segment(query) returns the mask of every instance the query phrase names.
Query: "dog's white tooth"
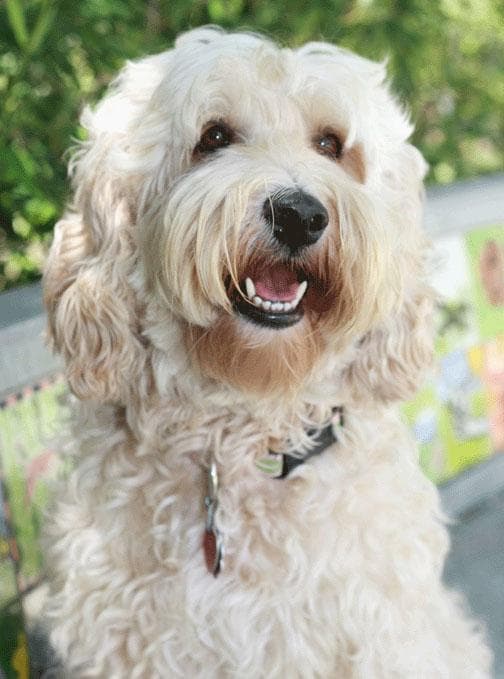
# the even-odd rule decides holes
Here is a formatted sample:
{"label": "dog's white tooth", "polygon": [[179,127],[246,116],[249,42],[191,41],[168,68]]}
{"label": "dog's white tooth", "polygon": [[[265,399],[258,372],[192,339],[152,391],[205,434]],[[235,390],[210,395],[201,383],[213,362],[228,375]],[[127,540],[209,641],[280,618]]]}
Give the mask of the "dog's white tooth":
{"label": "dog's white tooth", "polygon": [[252,301],[256,306],[260,306],[263,300],[262,299],[262,298],[256,295],[256,296],[253,297]]}
{"label": "dog's white tooth", "polygon": [[276,311],[281,311],[283,306],[282,303],[276,302],[271,304],[271,310]]}
{"label": "dog's white tooth", "polygon": [[293,304],[288,302],[286,303],[284,303],[284,311],[289,311],[293,308]]}
{"label": "dog's white tooth", "polygon": [[271,301],[270,301],[267,300],[262,302],[262,306],[265,310],[269,311],[271,309],[272,305]]}
{"label": "dog's white tooth", "polygon": [[297,302],[299,302],[303,296],[306,291],[308,284],[306,280],[300,284],[300,285],[297,292],[296,297]]}
{"label": "dog's white tooth", "polygon": [[246,290],[248,298],[252,301],[256,294],[255,287],[255,286],[252,280],[248,277],[247,277],[245,281]]}

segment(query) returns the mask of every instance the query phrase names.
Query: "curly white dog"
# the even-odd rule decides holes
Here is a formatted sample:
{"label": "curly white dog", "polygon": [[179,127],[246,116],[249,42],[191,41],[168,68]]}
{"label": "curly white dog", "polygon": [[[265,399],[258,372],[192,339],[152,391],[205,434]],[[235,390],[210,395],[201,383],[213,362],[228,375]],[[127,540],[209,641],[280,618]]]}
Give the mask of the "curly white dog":
{"label": "curly white dog", "polygon": [[70,387],[79,400],[75,418],[79,447],[74,470],[50,517],[53,642],[70,676],[126,679],[181,677],[225,678],[488,678],[490,657],[481,633],[440,581],[448,543],[435,488],[418,469],[416,449],[400,419],[396,403],[412,394],[431,358],[432,297],[425,276],[426,244],[420,228],[424,161],[407,141],[412,127],[385,84],[384,67],[325,43],[310,43],[297,50],[284,49],[259,36],[204,27],[180,36],[174,49],[127,65],[97,109],[82,116],[90,136],[71,162],[76,192],[71,210],[58,225],[45,276],[45,293],[54,345],[65,357]]}

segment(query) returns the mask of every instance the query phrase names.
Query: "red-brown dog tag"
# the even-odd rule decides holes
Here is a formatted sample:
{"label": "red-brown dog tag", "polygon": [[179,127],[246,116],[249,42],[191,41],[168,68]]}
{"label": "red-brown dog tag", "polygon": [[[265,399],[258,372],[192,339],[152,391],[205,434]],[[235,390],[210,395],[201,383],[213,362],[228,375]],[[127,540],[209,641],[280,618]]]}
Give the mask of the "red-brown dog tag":
{"label": "red-brown dog tag", "polygon": [[220,537],[218,533],[215,529],[206,529],[204,533],[203,542],[203,546],[206,564],[208,571],[216,577],[220,571],[222,556],[222,547]]}

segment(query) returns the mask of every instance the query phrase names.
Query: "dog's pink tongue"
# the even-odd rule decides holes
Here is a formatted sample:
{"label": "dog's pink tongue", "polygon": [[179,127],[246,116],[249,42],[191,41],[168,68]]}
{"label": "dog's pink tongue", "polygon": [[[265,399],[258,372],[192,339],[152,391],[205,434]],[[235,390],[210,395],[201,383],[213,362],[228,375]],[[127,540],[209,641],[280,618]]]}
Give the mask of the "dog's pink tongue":
{"label": "dog's pink tongue", "polygon": [[299,286],[296,274],[280,264],[256,274],[254,281],[256,293],[263,299],[276,301],[289,302],[294,300]]}

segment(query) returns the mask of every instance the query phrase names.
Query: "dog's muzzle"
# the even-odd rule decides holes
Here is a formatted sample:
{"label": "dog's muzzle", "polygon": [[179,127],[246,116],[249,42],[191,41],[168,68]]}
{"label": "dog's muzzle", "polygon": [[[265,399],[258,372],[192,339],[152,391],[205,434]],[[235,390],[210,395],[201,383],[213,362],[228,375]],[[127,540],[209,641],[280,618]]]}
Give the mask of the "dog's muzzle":
{"label": "dog's muzzle", "polygon": [[235,310],[242,316],[261,326],[276,329],[288,328],[299,322],[304,315],[303,300],[309,284],[308,276],[296,266],[297,257],[300,253],[316,243],[320,238],[329,221],[327,210],[316,198],[300,190],[282,191],[266,200],[263,206],[263,216],[267,225],[279,246],[279,252],[283,254],[282,260],[247,271],[233,300]]}

